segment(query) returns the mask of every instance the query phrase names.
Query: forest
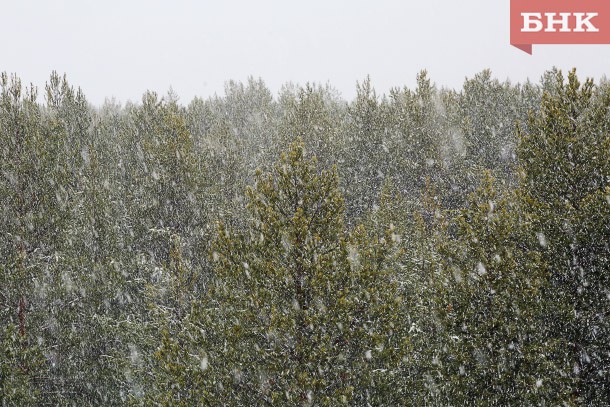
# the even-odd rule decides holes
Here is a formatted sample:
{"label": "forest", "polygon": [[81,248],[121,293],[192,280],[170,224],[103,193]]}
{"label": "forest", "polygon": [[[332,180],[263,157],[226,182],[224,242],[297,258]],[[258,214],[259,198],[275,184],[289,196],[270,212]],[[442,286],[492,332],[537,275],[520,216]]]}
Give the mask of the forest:
{"label": "forest", "polygon": [[379,95],[368,77],[356,84],[356,96],[348,102],[330,84],[287,84],[274,96],[261,79],[226,82],[225,94],[183,103],[171,89],[165,96],[147,91],[138,103],[109,100],[96,107],[63,75],[53,72],[41,90],[10,73],[0,75],[0,402],[2,406],[103,406],[123,405],[198,406],[609,406],[610,401],[610,84],[551,69],[535,83],[499,81],[487,69],[465,80],[461,89],[441,88],[422,70],[413,88],[397,87]]}

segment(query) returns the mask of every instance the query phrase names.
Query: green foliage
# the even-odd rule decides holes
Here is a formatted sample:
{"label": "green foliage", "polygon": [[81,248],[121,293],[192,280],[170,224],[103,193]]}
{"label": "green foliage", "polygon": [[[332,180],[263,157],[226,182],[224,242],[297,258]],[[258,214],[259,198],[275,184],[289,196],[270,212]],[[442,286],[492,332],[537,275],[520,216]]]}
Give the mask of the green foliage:
{"label": "green foliage", "polygon": [[171,90],[164,98],[148,91],[139,104],[109,102],[96,109],[58,73],[52,73],[39,104],[36,87],[24,88],[17,76],[0,75],[0,400],[2,405],[334,405],[609,405],[610,329],[608,322],[610,246],[610,87],[553,70],[544,74],[540,84],[499,82],[487,70],[470,78],[457,90],[438,89],[424,71],[418,75],[415,89],[395,88],[386,96],[376,92],[369,78],[357,85],[355,100],[344,102],[329,85],[285,86],[275,99],[262,81],[228,82],[223,96],[194,100],[184,108]]}
{"label": "green foliage", "polygon": [[544,294],[547,287],[548,272],[540,258],[539,245],[532,231],[529,217],[521,215],[512,195],[500,196],[488,174],[484,183],[471,200],[469,208],[461,211],[449,226],[453,238],[441,247],[442,257],[436,311],[443,328],[443,343],[431,353],[439,378],[435,388],[436,396],[443,404],[460,405],[553,405],[571,401],[570,380],[562,371],[565,367],[563,353],[565,343],[545,337],[547,299]]}
{"label": "green foliage", "polygon": [[180,324],[180,330],[174,334],[167,334],[157,355],[162,370],[168,381],[161,388],[169,389],[162,397],[169,402],[259,404],[311,403],[329,405],[345,402],[360,404],[393,404],[402,398],[399,377],[401,358],[409,339],[401,332],[402,301],[393,272],[394,249],[390,232],[381,238],[371,238],[361,226],[347,235],[343,223],[343,200],[338,190],[338,180],[335,171],[316,172],[315,160],[305,159],[301,143],[294,143],[270,174],[258,173],[256,187],[248,190],[249,207],[253,220],[246,234],[235,233],[220,225],[213,253],[216,273],[204,299],[195,303],[192,314]]}
{"label": "green foliage", "polygon": [[30,344],[25,336],[19,331],[17,326],[9,324],[0,336],[0,402],[2,405],[23,406],[33,405],[41,401],[41,394],[36,375],[40,370],[43,363],[43,357],[38,347]]}
{"label": "green foliage", "polygon": [[338,98],[337,93],[328,85],[324,87],[313,84],[306,84],[305,86],[294,89],[284,87],[279,99],[282,116],[279,124],[281,145],[286,148],[296,138],[302,139],[306,147],[317,152],[317,156],[323,165],[328,166],[336,162],[338,155],[338,147],[337,143],[341,119],[343,115],[345,106]]}
{"label": "green foliage", "polygon": [[566,371],[578,382],[573,395],[579,403],[607,405],[610,395],[607,384],[610,365],[610,342],[607,334],[609,327],[607,320],[609,275],[608,268],[607,221],[610,209],[607,201],[610,172],[609,125],[610,90],[607,85],[596,87],[590,79],[581,84],[574,71],[569,72],[566,83],[561,72],[557,71],[547,81],[547,88],[542,100],[540,111],[530,117],[527,131],[521,131],[518,153],[521,166],[521,197],[525,210],[533,215],[533,228],[546,243],[543,258],[551,273],[551,283],[547,294],[552,303],[548,311],[549,319],[548,336],[565,344],[564,352],[569,355]]}
{"label": "green foliage", "polygon": [[390,154],[390,165],[386,171],[388,176],[392,176],[401,191],[418,196],[424,191],[427,179],[438,180],[443,166],[441,158],[441,146],[446,136],[445,121],[443,117],[439,94],[425,71],[421,71],[417,77],[417,88],[413,91],[407,88],[401,89],[394,89],[390,92],[386,124],[389,133],[387,138],[386,147]]}
{"label": "green foliage", "polygon": [[[370,210],[384,180],[385,163],[388,156],[384,142],[384,136],[386,123],[383,116],[384,111],[372,86],[370,79],[368,76],[362,84],[357,84],[357,94],[355,99],[348,108],[348,116],[346,125],[343,156],[346,160],[340,166],[343,176],[342,186],[347,199],[348,213],[350,217],[363,216],[363,211]],[[376,166],[372,163],[381,163]]]}
{"label": "green foliage", "polygon": [[142,205],[141,210],[149,228],[166,228],[181,235],[197,232],[204,214],[198,211],[202,205],[203,181],[203,169],[194,150],[194,142],[187,128],[180,109],[174,102],[159,101],[155,94],[150,93],[144,96],[142,109],[136,113],[136,130],[139,136],[139,146],[143,155],[142,172],[136,175],[135,183],[142,183],[141,190],[142,196],[137,196],[137,204]]}

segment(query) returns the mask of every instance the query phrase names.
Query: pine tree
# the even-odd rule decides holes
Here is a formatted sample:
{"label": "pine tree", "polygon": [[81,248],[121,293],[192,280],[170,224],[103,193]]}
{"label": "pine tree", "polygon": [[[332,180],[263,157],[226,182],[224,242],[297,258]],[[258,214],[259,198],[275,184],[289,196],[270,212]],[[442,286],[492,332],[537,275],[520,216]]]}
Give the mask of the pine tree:
{"label": "pine tree", "polygon": [[485,181],[471,199],[469,208],[461,211],[449,226],[450,238],[441,248],[442,260],[438,277],[435,313],[439,319],[442,339],[430,355],[439,379],[432,388],[432,396],[436,401],[446,405],[554,405],[571,402],[570,381],[562,372],[564,357],[563,343],[544,336],[548,273],[539,251],[539,243],[532,231],[529,218],[520,216],[513,196],[500,197],[491,177],[487,174]]}
{"label": "pine tree", "polygon": [[344,105],[339,99],[335,90],[331,87],[312,84],[308,84],[293,91],[286,87],[282,89],[279,102],[282,116],[279,125],[279,143],[282,148],[287,148],[290,143],[297,138],[302,139],[306,147],[316,154],[321,164],[327,166],[336,162],[339,154],[338,147],[340,123],[345,112]]}
{"label": "pine tree", "polygon": [[395,164],[392,160],[385,138],[387,131],[388,110],[386,104],[380,101],[373,88],[369,76],[361,84],[357,84],[357,94],[355,100],[349,105],[343,131],[341,162],[339,168],[342,175],[342,188],[346,197],[348,218],[356,218],[363,217],[367,211],[370,211],[382,190],[383,183],[389,176],[389,169]]}
{"label": "pine tree", "polygon": [[64,179],[52,153],[55,139],[48,140],[41,122],[41,112],[36,100],[38,92],[32,87],[24,92],[19,78],[3,73],[0,77],[0,193],[2,200],[2,215],[0,219],[0,323],[2,327],[0,338],[2,349],[0,354],[1,392],[0,397],[3,403],[20,402],[20,398],[34,402],[41,391],[39,379],[45,372],[45,364],[33,362],[43,358],[36,344],[36,337],[40,330],[41,309],[33,305],[35,282],[39,281],[60,234],[67,213],[61,207]]}
{"label": "pine tree", "polygon": [[128,188],[133,211],[139,222],[134,224],[135,242],[138,251],[145,253],[156,266],[169,261],[167,238],[174,233],[182,238],[188,258],[193,254],[203,255],[206,243],[204,236],[207,230],[206,193],[206,175],[202,158],[195,152],[195,143],[186,125],[183,109],[170,97],[160,100],[155,93],[144,94],[142,106],[134,110],[135,122],[130,135],[134,139],[136,155],[131,171]]}
{"label": "pine tree", "polygon": [[359,226],[349,234],[343,223],[344,206],[335,170],[317,172],[315,159],[305,159],[302,143],[296,142],[282,157],[271,174],[258,173],[255,187],[248,190],[249,205],[252,221],[247,233],[236,233],[220,224],[212,256],[215,262],[215,277],[208,287],[204,298],[194,303],[192,311],[180,324],[168,325],[162,344],[157,353],[160,381],[157,386],[165,403],[192,403],[260,405],[265,404],[301,404],[334,405],[343,402],[365,405],[398,404],[406,390],[400,385],[401,360],[408,341],[402,326],[403,302],[396,278],[395,249],[391,231],[375,238]]}
{"label": "pine tree", "polygon": [[574,70],[569,73],[566,82],[560,71],[554,71],[547,80],[540,111],[531,116],[526,130],[521,130],[518,155],[521,166],[521,198],[524,208],[534,219],[534,229],[544,243],[544,260],[549,266],[551,282],[547,295],[553,304],[548,310],[548,336],[564,344],[564,350],[569,356],[563,372],[577,381],[574,391],[575,400],[583,404],[607,405],[610,395],[610,340],[607,313],[609,302],[608,289],[610,278],[608,258],[609,248],[607,243],[610,208],[607,203],[610,174],[610,118],[608,111],[610,104],[610,89],[607,84],[596,87],[592,80],[579,81]]}
{"label": "pine tree", "polygon": [[388,175],[393,178],[401,192],[406,195],[420,196],[426,185],[427,179],[435,183],[439,180],[443,164],[441,157],[441,146],[445,137],[444,122],[439,105],[438,93],[434,85],[429,78],[426,71],[422,71],[417,76],[417,88],[413,91],[407,88],[401,89],[392,89],[390,93],[386,124],[388,133],[384,144],[389,153],[388,159],[391,164],[384,164],[387,168]]}

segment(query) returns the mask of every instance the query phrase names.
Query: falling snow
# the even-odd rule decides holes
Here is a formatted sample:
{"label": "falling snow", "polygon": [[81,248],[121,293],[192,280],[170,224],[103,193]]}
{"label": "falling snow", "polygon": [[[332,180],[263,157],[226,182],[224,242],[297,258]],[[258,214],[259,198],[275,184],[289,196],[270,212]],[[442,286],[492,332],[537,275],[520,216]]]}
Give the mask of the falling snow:
{"label": "falling snow", "polygon": [[183,102],[171,89],[165,96],[147,91],[137,103],[90,105],[84,93],[55,72],[38,92],[7,73],[0,77],[0,368],[0,405],[358,405],[608,405],[610,376],[609,264],[610,218],[609,86],[606,81],[596,84],[552,69],[537,83],[510,83],[497,80],[486,69],[453,91],[433,82],[425,71],[417,75],[413,86],[379,92],[368,77],[357,84],[356,98],[347,101],[329,84],[288,84],[274,95],[260,78],[227,82],[225,94]]}

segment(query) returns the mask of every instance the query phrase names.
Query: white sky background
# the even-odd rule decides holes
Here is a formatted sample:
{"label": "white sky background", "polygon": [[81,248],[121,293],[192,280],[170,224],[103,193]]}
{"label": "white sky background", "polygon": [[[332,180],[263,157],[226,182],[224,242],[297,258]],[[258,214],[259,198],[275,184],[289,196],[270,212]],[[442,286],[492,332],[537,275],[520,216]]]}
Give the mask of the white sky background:
{"label": "white sky background", "polygon": [[32,82],[42,89],[52,70],[67,74],[71,84],[82,87],[90,102],[100,105],[106,98],[115,97],[118,101],[139,100],[146,89],[165,94],[171,86],[186,104],[195,96],[206,97],[223,93],[225,82],[231,79],[245,81],[249,76],[260,77],[276,95],[283,83],[328,82],[350,100],[355,94],[355,84],[369,74],[379,95],[395,86],[414,86],[416,73],[427,68],[432,80],[439,86],[459,88],[465,79],[488,67],[496,77],[517,82],[529,78],[537,82],[543,72],[555,65],[565,71],[576,66],[580,76],[600,77],[610,72],[610,45],[534,45],[534,56],[529,55],[509,45],[509,0],[381,0],[371,1],[349,0],[242,0],[189,1],[183,0],[62,0],[0,0],[0,70],[18,74],[25,83]]}

